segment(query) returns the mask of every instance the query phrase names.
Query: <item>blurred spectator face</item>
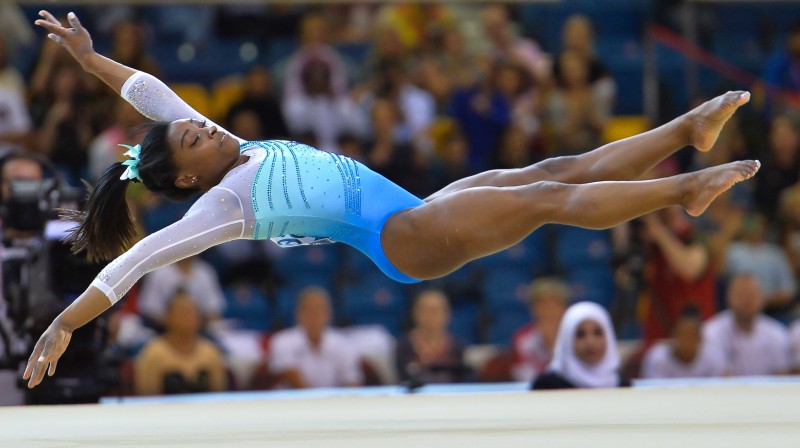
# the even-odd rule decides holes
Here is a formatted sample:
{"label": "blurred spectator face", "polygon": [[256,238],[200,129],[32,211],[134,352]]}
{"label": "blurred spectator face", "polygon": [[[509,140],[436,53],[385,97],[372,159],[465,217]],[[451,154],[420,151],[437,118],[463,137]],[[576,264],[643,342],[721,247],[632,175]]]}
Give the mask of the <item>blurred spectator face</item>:
{"label": "blurred spectator face", "polygon": [[375,52],[379,60],[402,60],[405,54],[405,47],[396,29],[389,25],[384,25],[376,27],[374,43],[375,43]]}
{"label": "blurred spectator face", "polygon": [[17,158],[10,160],[3,164],[2,169],[2,198],[7,198],[10,194],[10,185],[12,181],[35,180],[42,179],[44,174],[41,165],[37,162],[33,160],[22,158]]}
{"label": "blurred spectator face", "polygon": [[698,318],[681,317],[675,324],[673,328],[672,343],[673,354],[678,359],[687,364],[694,361],[699,351],[701,343],[701,324]]}
{"label": "blurred spectator face", "polygon": [[509,34],[508,25],[509,27],[507,12],[505,8],[499,5],[491,5],[484,9],[482,18],[484,30],[487,36],[494,44],[499,46],[507,43]]}
{"label": "blurred spectator face", "polygon": [[563,316],[567,306],[567,301],[565,297],[556,291],[552,290],[541,293],[532,304],[531,311],[539,323],[549,323],[558,326]]}
{"label": "blurred spectator face", "polygon": [[395,126],[397,121],[396,116],[396,112],[393,103],[387,100],[379,100],[375,102],[372,111],[372,124],[375,135],[391,135]]}
{"label": "blurred spectator face", "polygon": [[574,351],[576,356],[580,361],[589,366],[593,366],[599,363],[604,357],[607,346],[606,336],[602,327],[599,323],[590,319],[588,319],[581,322],[577,328],[574,340]]}
{"label": "blurred spectator face", "polygon": [[315,59],[306,63],[301,72],[302,81],[305,93],[310,96],[323,95],[329,95],[332,91],[330,79],[330,69],[326,63],[320,60]]}
{"label": "blurred spectator face", "polygon": [[587,56],[593,53],[593,43],[594,39],[592,26],[588,17],[581,15],[572,15],[567,20],[564,25],[562,34],[563,48],[568,49],[575,50]]}
{"label": "blurred spectator face", "polygon": [[320,288],[309,288],[300,293],[296,315],[297,322],[304,328],[309,337],[314,338],[318,338],[328,326],[331,320],[331,311],[330,298],[327,292]]}
{"label": "blurred spectator face", "polygon": [[772,155],[777,163],[782,166],[791,166],[796,159],[800,137],[797,129],[791,119],[786,116],[778,116],[772,122],[770,130],[769,139]]}
{"label": "blurred spectator face", "polygon": [[753,319],[761,313],[764,305],[764,298],[757,278],[752,275],[741,275],[731,279],[728,289],[728,304],[734,314],[738,320],[748,321]]}
{"label": "blurred spectator face", "polygon": [[511,64],[503,64],[496,68],[495,77],[496,75],[496,88],[504,95],[508,98],[514,98],[525,91],[528,88],[525,70],[518,66]]}
{"label": "blurred spectator face", "polygon": [[254,98],[262,98],[268,96],[272,90],[272,85],[270,76],[268,70],[264,67],[257,66],[249,70],[245,79],[245,90],[248,96]]}
{"label": "blurred spectator face", "polygon": [[249,141],[256,141],[264,139],[264,135],[261,122],[258,115],[254,110],[242,109],[230,118],[231,132],[239,137]]}
{"label": "blurred spectator face", "polygon": [[561,75],[561,79],[562,85],[566,88],[578,88],[587,86],[589,79],[589,72],[587,62],[585,58],[575,51],[565,51],[560,55]]}
{"label": "blurred spectator face", "polygon": [[529,165],[531,161],[529,156],[527,136],[523,130],[516,126],[510,126],[507,130],[504,136],[503,143],[501,149],[501,159],[507,167],[523,167]]}
{"label": "blurred spectator face", "polygon": [[413,316],[416,328],[420,329],[428,333],[441,332],[446,331],[450,320],[450,308],[446,297],[441,291],[425,291],[418,297],[413,310]]}
{"label": "blurred spectator face", "polygon": [[458,132],[454,132],[451,136],[447,137],[443,145],[441,157],[446,164],[450,166],[466,166],[468,151],[468,144],[463,135]]}
{"label": "blurred spectator face", "polygon": [[460,31],[456,27],[452,27],[443,31],[442,40],[442,50],[448,55],[454,56],[463,54],[465,49],[464,39]]}
{"label": "blurred spectator face", "polygon": [[800,29],[796,29],[791,32],[787,38],[787,51],[790,55],[792,59],[796,61],[800,61]]}
{"label": "blurred spectator face", "polygon": [[318,46],[326,44],[328,41],[328,33],[327,24],[322,16],[313,14],[304,17],[301,29],[301,38],[304,44],[314,46]]}
{"label": "blurred spectator face", "polygon": [[202,320],[199,311],[189,295],[184,292],[180,292],[172,300],[167,311],[165,322],[166,332],[184,335],[198,335],[202,328]]}
{"label": "blurred spectator face", "polygon": [[139,56],[143,49],[143,34],[139,25],[131,21],[123,21],[114,26],[113,42],[114,54],[116,58],[128,62],[133,60]]}

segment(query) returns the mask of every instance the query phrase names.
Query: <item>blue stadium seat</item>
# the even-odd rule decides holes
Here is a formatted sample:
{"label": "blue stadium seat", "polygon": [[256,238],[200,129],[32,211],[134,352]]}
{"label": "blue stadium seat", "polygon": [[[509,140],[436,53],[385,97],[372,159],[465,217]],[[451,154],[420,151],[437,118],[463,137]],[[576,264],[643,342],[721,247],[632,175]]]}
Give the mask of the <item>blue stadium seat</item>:
{"label": "blue stadium seat", "polygon": [[319,246],[292,247],[271,251],[272,259],[277,273],[283,280],[292,281],[299,277],[314,277],[318,282],[331,283],[338,269],[340,257],[337,245],[321,245]]}
{"label": "blue stadium seat", "polygon": [[480,307],[478,303],[472,302],[460,302],[462,303],[453,304],[449,329],[456,339],[458,339],[462,344],[469,345],[478,343],[478,330],[480,311]]}
{"label": "blue stadium seat", "polygon": [[271,328],[272,320],[273,316],[269,301],[265,294],[259,289],[252,285],[243,284],[223,288],[223,292],[226,299],[226,306],[223,318],[235,320],[238,324],[238,328],[260,331],[265,331]]}
{"label": "blue stadium seat", "polygon": [[566,273],[580,268],[609,266],[612,260],[613,254],[610,231],[591,230],[567,226],[560,226],[555,238],[556,258],[559,270]]}
{"label": "blue stadium seat", "polygon": [[609,267],[580,269],[569,272],[564,279],[570,287],[573,301],[591,301],[609,308],[612,304],[616,295],[616,291],[613,270]]}
{"label": "blue stadium seat", "polygon": [[341,291],[343,310],[347,322],[354,325],[379,324],[396,337],[402,334],[409,307],[408,300],[402,285],[385,277],[376,275],[371,275],[345,286]]}
{"label": "blue stadium seat", "polygon": [[492,314],[498,311],[507,310],[513,310],[514,312],[527,313],[527,303],[526,290],[532,279],[531,275],[525,271],[510,269],[494,269],[486,272],[481,287],[485,305],[487,310]]}
{"label": "blue stadium seat", "polygon": [[488,333],[486,342],[492,344],[506,347],[510,346],[513,335],[519,329],[530,322],[530,315],[526,312],[519,312],[510,310],[490,314],[490,323],[488,327]]}

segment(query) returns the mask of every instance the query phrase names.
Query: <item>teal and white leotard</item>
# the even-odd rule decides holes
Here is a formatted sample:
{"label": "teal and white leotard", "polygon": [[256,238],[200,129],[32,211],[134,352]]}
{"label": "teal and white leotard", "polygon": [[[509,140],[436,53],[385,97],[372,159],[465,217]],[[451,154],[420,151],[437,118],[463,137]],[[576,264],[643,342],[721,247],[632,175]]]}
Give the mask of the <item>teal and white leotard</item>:
{"label": "teal and white leotard", "polygon": [[[201,196],[181,220],[145,238],[112,262],[99,274],[92,284],[104,292],[113,303],[119,300],[144,274],[162,266],[201,252],[215,245],[237,239],[269,239],[283,247],[341,242],[353,246],[368,256],[388,276],[400,282],[410,283],[418,281],[404,274],[392,265],[383,252],[380,237],[384,223],[393,213],[420,205],[423,201],[353,159],[319,150],[300,143],[276,140],[249,142],[239,139],[242,154],[249,156],[248,160],[227,173],[220,183]],[[123,86],[121,95],[147,117],[155,120],[170,121],[184,118],[205,119],[157,79],[143,72],[136,72]],[[209,126],[218,126],[209,121]]]}

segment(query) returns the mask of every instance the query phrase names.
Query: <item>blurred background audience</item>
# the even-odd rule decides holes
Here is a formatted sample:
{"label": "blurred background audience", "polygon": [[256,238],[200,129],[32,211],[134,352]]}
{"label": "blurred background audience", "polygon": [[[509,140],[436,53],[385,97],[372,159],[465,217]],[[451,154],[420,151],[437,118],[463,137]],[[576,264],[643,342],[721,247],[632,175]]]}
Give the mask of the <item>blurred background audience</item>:
{"label": "blurred background audience", "polygon": [[[146,275],[98,326],[84,331],[86,359],[103,360],[90,393],[171,393],[227,389],[352,386],[403,382],[412,387],[428,383],[483,380],[554,381],[581,387],[620,384],[619,365],[632,377],[663,378],[800,373],[800,326],[797,303],[800,251],[800,7],[794,3],[694,4],[690,7],[710,18],[698,24],[699,43],[668,28],[652,28],[660,2],[563,0],[559,2],[380,4],[354,3],[178,6],[174,5],[50,5],[60,18],[73,8],[93,35],[98,52],[162,78],[193,107],[244,139],[294,139],[355,158],[423,198],[451,182],[480,170],[524,167],[550,156],[574,155],[651,128],[726,90],[751,89],[753,100],[733,117],[710,152],[680,151],[645,177],[659,177],[744,158],[759,158],[764,164],[754,182],[740,184],[697,219],[678,208],[663,210],[616,229],[595,231],[547,225],[516,245],[421,287],[396,284],[382,276],[361,253],[339,246],[282,249],[265,242],[235,242]],[[119,143],[136,144],[144,118],[91,75],[84,73],[60,47],[31,26],[39,9],[3,1],[0,5],[0,152],[4,238],[0,327],[0,369],[15,370],[19,362],[7,347],[14,336],[35,338],[28,303],[65,307],[94,275],[96,266],[65,254],[53,216],[20,234],[9,211],[22,204],[35,217],[40,204],[63,205],[62,186],[81,190],[124,152]],[[129,198],[142,237],[180,218],[191,204],[165,202],[140,189],[131,188]],[[565,328],[561,315],[573,303],[596,302],[590,317]],[[58,179],[28,196],[8,190],[10,180]],[[692,44],[742,70],[736,73],[685,50]],[[81,392],[71,382],[46,379],[68,395]],[[559,326],[570,341],[559,358]]]}

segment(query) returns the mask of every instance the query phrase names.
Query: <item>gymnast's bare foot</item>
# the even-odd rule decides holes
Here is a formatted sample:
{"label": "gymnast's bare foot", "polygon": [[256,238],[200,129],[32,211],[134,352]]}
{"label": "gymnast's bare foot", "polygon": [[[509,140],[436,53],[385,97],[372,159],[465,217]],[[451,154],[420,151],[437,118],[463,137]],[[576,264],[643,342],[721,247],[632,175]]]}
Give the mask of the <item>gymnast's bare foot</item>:
{"label": "gymnast's bare foot", "polygon": [[684,120],[688,128],[688,143],[703,152],[709,151],[716,141],[723,127],[737,109],[748,102],[750,98],[750,93],[745,91],[734,91],[726,93],[704,103],[686,114]]}
{"label": "gymnast's bare foot", "polygon": [[691,216],[698,216],[703,213],[715,198],[732,187],[736,183],[746,180],[754,176],[760,167],[760,161],[747,160],[734,162],[686,174],[685,186],[688,190],[682,205]]}

